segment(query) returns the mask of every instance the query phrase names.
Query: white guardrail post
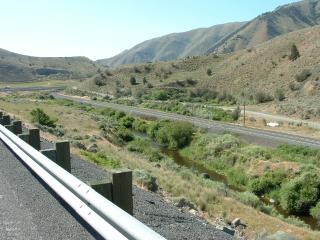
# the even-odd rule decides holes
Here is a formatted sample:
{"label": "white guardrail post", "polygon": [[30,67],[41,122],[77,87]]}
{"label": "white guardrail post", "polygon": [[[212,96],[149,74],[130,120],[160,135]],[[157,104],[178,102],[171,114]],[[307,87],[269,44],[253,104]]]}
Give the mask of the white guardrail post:
{"label": "white guardrail post", "polygon": [[32,147],[2,125],[0,125],[0,137],[5,143],[13,151],[61,197],[91,226],[104,238],[112,240],[118,239],[149,240],[162,240],[166,239],[154,231],[99,194],[86,184],[53,162],[48,158]]}

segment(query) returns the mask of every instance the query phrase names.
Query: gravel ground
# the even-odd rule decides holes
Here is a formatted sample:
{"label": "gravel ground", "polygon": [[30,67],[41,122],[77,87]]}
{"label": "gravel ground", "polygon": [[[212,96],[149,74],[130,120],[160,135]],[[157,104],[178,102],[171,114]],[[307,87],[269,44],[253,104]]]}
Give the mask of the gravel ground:
{"label": "gravel ground", "polygon": [[[134,208],[134,217],[141,221],[166,238],[173,240],[181,239],[196,240],[229,239],[234,239],[231,235],[225,233],[217,229],[206,221],[190,213],[185,213],[170,203],[165,202],[159,195],[149,192],[143,190],[134,186],[133,188]],[[108,173],[97,166],[96,165],[83,160],[77,156],[72,155],[71,160],[72,174],[85,182],[95,180],[109,178]],[[42,140],[42,149],[52,148],[53,144]]]}

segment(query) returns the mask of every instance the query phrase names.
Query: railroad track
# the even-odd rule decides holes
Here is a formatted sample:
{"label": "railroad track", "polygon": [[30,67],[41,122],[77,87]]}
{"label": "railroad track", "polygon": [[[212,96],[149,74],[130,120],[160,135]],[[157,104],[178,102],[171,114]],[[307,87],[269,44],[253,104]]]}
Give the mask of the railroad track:
{"label": "railroad track", "polygon": [[156,110],[123,105],[106,102],[101,102],[79,98],[73,96],[63,95],[59,93],[53,93],[53,96],[58,99],[67,99],[76,102],[85,104],[89,104],[95,107],[104,108],[111,108],[123,111],[137,115],[141,115],[154,118],[175,120],[182,121],[187,121],[192,123],[196,126],[207,129],[212,132],[227,132],[237,134],[247,140],[251,142],[256,143],[260,145],[264,145],[273,147],[278,145],[288,143],[286,144],[299,145],[306,146],[316,148],[320,148],[320,140],[302,136],[258,129],[241,126],[237,125],[210,120],[194,117],[182,115]]}

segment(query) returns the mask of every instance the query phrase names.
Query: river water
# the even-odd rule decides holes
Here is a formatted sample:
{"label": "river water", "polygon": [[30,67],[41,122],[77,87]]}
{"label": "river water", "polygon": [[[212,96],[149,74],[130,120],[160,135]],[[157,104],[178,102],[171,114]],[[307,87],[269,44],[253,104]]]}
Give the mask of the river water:
{"label": "river water", "polygon": [[[232,190],[238,192],[244,192],[245,190],[236,186],[229,184],[228,179],[223,175],[213,170],[209,169],[208,169],[201,164],[195,161],[186,158],[182,156],[179,152],[180,151],[165,148],[161,148],[162,153],[163,153],[171,158],[179,165],[194,169],[201,173],[205,173],[209,175],[210,179],[220,182],[224,183],[227,186]],[[290,216],[295,217],[301,220],[310,226],[311,229],[316,230],[320,230],[320,227],[316,219],[309,215],[308,216],[304,216],[294,215],[289,213],[283,209],[281,207],[279,204],[272,204],[270,203],[270,199],[265,197],[259,197],[260,201],[261,201],[267,205],[271,205],[274,206],[277,211],[285,217],[289,217]]]}

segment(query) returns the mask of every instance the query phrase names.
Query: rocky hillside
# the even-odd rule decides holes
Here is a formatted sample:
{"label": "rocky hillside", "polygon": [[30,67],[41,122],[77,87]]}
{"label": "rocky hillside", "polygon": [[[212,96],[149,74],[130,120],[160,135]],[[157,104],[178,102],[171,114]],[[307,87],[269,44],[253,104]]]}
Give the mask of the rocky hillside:
{"label": "rocky hillside", "polygon": [[0,82],[12,82],[31,81],[35,81],[43,79],[61,79],[84,78],[90,77],[96,73],[98,68],[94,62],[85,57],[49,57],[51,58],[43,57],[34,57],[22,55],[10,52],[0,48]]}
{"label": "rocky hillside", "polygon": [[228,53],[243,49],[247,49],[281,35],[304,28],[314,26],[320,23],[320,0],[305,0],[303,1],[279,7],[273,11],[263,14],[248,22],[240,23],[234,23],[219,25],[208,28],[195,30],[183,33],[177,33],[146,41],[109,59],[98,60],[99,63],[111,66],[115,66],[123,64],[140,63],[159,60],[164,61],[173,60],[188,56],[193,56],[202,55],[210,53]]}
{"label": "rocky hillside", "polygon": [[273,11],[261,15],[244,25],[234,32],[211,47],[211,49],[207,52],[224,52],[222,53],[230,52],[251,47],[271,39],[277,36],[284,34],[307,27],[314,26],[320,24],[320,0],[307,0],[279,7]]}
{"label": "rocky hillside", "polygon": [[[200,89],[208,89],[221,93],[226,92],[240,98],[241,93],[250,102],[261,102],[274,101],[277,105],[279,110],[290,115],[295,114],[303,118],[320,117],[319,103],[320,99],[320,26],[315,26],[280,36],[251,48],[227,54],[211,54],[207,56],[190,57],[170,62],[161,62],[121,66],[113,70],[98,75],[83,84],[82,88],[105,93],[116,96],[124,94],[136,96],[160,89],[175,88],[187,94],[189,90]],[[290,60],[292,44],[297,46],[300,56],[295,60]],[[133,76],[136,83],[130,84]]]}
{"label": "rocky hillside", "polygon": [[146,41],[135,46],[129,50],[127,50],[111,58],[99,60],[97,62],[105,65],[114,66],[125,64],[146,62],[159,60],[162,61],[174,60],[183,57],[201,55],[207,52],[210,47],[245,24],[246,23],[231,23],[218,25],[207,28],[203,28],[181,33],[175,33]]}

